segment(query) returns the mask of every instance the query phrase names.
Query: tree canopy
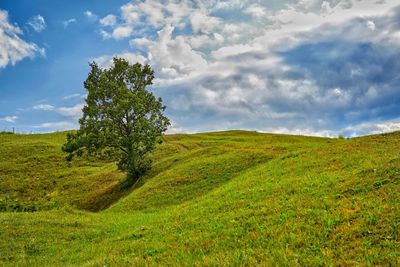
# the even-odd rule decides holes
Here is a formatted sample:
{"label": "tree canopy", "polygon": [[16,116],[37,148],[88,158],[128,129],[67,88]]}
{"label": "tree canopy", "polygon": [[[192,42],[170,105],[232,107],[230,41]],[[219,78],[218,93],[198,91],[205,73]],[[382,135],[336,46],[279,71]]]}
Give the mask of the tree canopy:
{"label": "tree canopy", "polygon": [[127,172],[131,178],[137,179],[152,165],[147,153],[155,149],[157,143],[161,142],[161,137],[170,124],[169,120],[163,113],[166,107],[162,103],[161,98],[157,98],[146,88],[151,85],[154,78],[154,72],[149,65],[135,64],[130,64],[126,59],[114,58],[112,66],[108,69],[101,68],[94,62],[90,64],[91,69],[84,83],[87,93],[86,104],[83,109],[83,117],[79,120],[80,128],[76,133],[68,133],[67,140],[62,150],[68,154],[67,159],[71,161],[74,156],[80,156],[86,153],[91,155],[101,153],[116,156],[119,169]]}

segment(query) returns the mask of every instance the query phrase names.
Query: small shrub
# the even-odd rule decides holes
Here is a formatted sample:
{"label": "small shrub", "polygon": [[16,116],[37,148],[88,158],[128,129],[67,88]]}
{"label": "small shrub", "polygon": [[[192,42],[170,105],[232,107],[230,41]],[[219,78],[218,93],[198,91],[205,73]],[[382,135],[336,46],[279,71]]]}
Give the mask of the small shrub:
{"label": "small shrub", "polygon": [[8,131],[0,131],[0,134],[16,134],[14,132]]}

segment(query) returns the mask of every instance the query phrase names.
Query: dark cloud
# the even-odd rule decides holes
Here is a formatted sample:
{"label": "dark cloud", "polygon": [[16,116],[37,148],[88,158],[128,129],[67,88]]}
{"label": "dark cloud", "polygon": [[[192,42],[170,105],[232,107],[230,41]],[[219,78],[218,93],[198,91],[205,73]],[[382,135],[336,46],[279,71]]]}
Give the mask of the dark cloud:
{"label": "dark cloud", "polygon": [[218,62],[209,65],[207,70],[194,77],[181,81],[174,85],[158,86],[157,92],[163,96],[168,107],[168,111],[176,124],[189,132],[228,129],[251,129],[305,134],[334,135],[344,132],[348,136],[393,130],[400,126],[396,119],[400,118],[400,26],[400,8],[395,8],[387,16],[360,17],[334,25],[325,24],[311,31],[298,33],[293,36],[292,41],[276,47],[271,51],[269,46],[265,44],[265,50],[256,49],[219,58]]}
{"label": "dark cloud", "polygon": [[[337,26],[325,25],[313,32],[301,35],[305,40],[289,50],[278,53],[284,58],[284,63],[288,65],[301,77],[313,82],[318,88],[319,97],[314,99],[315,110],[314,114],[323,111],[331,115],[332,125],[343,126],[353,123],[361,123],[369,120],[380,119],[385,120],[400,117],[400,62],[400,40],[395,38],[400,28],[400,8],[392,9],[390,16],[363,18],[358,18]],[[335,99],[332,99],[332,104],[325,107],[318,105],[318,100],[334,92],[340,100],[340,96],[346,96],[346,105],[335,106]]]}

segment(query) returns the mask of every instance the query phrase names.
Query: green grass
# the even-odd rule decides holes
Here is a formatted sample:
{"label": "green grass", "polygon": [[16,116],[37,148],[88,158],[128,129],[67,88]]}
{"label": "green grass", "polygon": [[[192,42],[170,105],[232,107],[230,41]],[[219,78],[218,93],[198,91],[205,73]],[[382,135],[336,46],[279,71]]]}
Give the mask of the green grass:
{"label": "green grass", "polygon": [[55,266],[75,265],[80,266],[157,266],[161,265],[196,266],[252,266],[257,265],[278,266],[372,265],[395,266],[400,264],[400,133],[369,136],[348,140],[265,134],[241,131],[229,131],[191,135],[168,135],[152,156],[154,160],[153,167],[134,188],[126,186],[124,174],[120,173],[112,162],[81,159],[66,163],[60,148],[65,139],[65,133],[38,135],[20,135],[0,134],[0,209],[0,266]]}

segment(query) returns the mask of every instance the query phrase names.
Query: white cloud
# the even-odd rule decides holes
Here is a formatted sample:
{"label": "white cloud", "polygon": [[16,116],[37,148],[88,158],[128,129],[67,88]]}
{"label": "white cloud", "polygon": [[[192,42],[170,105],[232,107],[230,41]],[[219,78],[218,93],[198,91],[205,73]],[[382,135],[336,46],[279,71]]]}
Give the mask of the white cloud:
{"label": "white cloud", "polygon": [[270,133],[285,134],[289,134],[311,136],[333,137],[337,137],[341,134],[347,137],[364,136],[362,135],[378,134],[392,132],[396,131],[400,131],[400,122],[397,118],[397,120],[393,120],[377,122],[369,122],[352,125],[340,129],[332,130],[318,130],[310,128],[289,128],[283,127],[269,128],[265,128],[257,131],[261,132]]}
{"label": "white cloud", "polygon": [[[33,108],[35,110],[50,111],[54,111],[64,116],[69,117],[76,119],[80,118],[82,114],[82,110],[84,106],[84,103],[80,103],[73,106],[67,107],[59,107],[57,108],[52,105],[48,104],[42,104],[34,105]],[[80,94],[76,94],[64,97],[64,99],[69,99],[81,96]]]}
{"label": "white cloud", "polygon": [[42,56],[46,55],[45,54],[45,50],[43,48],[39,48],[36,44],[28,42],[18,37],[23,34],[21,30],[18,26],[11,24],[8,20],[8,15],[7,11],[0,10],[0,68],[3,68],[10,64],[15,65],[19,61],[27,57],[34,58],[38,54]]}
{"label": "white cloud", "polygon": [[138,22],[140,18],[139,10],[137,6],[132,3],[127,3],[129,4],[124,5],[121,7],[122,17],[126,22],[126,23],[131,24]]}
{"label": "white cloud", "polygon": [[[128,42],[135,52],[125,52],[135,61],[149,62],[156,73],[155,88],[161,88],[160,92],[171,91],[164,93],[174,116],[175,129],[206,130],[228,127],[247,127],[265,130],[329,136],[334,136],[338,133],[328,122],[342,118],[329,118],[338,115],[350,106],[364,107],[374,97],[379,97],[386,89],[379,88],[369,89],[355,93],[349,88],[338,86],[323,88],[312,78],[302,76],[296,68],[285,62],[279,52],[286,51],[308,41],[313,42],[341,41],[351,43],[395,44],[400,48],[400,33],[389,28],[385,31],[386,24],[382,22],[384,16],[389,17],[388,11],[400,3],[396,0],[388,0],[379,4],[374,0],[357,1],[341,0],[301,0],[286,4],[271,5],[265,1],[185,1],[168,1],[160,2],[146,0],[130,2],[122,7],[120,17],[101,33],[104,37],[119,39],[135,36]],[[209,114],[202,120],[187,119],[188,126],[182,127],[185,123],[184,114],[189,114],[189,118],[201,114]],[[353,76],[362,77],[364,71],[355,64],[349,72]],[[97,60],[110,67],[112,56],[105,55]],[[206,123],[213,116],[221,119]],[[357,94],[365,93],[356,99]],[[305,127],[298,127],[299,123]]]}
{"label": "white cloud", "polygon": [[30,18],[28,22],[27,23],[34,31],[39,32],[43,31],[46,27],[45,19],[40,15],[36,15],[36,16]]}
{"label": "white cloud", "polygon": [[133,30],[132,27],[128,26],[119,26],[114,29],[112,33],[112,37],[114,37],[116,39],[120,39],[128,37],[131,35]]}
{"label": "white cloud", "polygon": [[126,52],[122,52],[122,53],[111,55],[104,55],[93,59],[100,67],[105,68],[109,68],[112,66],[114,57],[124,58],[125,59],[132,64],[139,62],[139,63],[144,64],[147,62],[146,58],[140,55],[134,54],[136,53]]}
{"label": "white cloud", "polygon": [[196,11],[191,14],[189,18],[191,23],[192,29],[194,33],[204,33],[208,34],[212,32],[219,26],[222,24],[221,19],[220,19],[216,17],[209,16],[200,11]]}
{"label": "white cloud", "polygon": [[108,39],[113,38],[118,40],[126,38],[131,36],[133,32],[133,28],[131,26],[127,25],[122,25],[124,26],[120,26],[116,27],[110,32],[104,30],[100,30],[100,34],[102,35],[103,39]]}
{"label": "white cloud", "polygon": [[253,49],[255,48],[247,44],[236,44],[238,45],[234,45],[222,47],[217,50],[213,51],[212,54],[213,58],[220,59],[230,56],[241,54],[255,50]]}
{"label": "white cloud", "polygon": [[257,18],[261,18],[265,17],[268,13],[266,9],[258,4],[252,4],[246,8],[244,12]]}
{"label": "white cloud", "polygon": [[155,63],[160,72],[159,74],[163,77],[173,76],[170,78],[174,78],[178,75],[187,75],[194,71],[202,70],[207,67],[207,61],[187,43],[183,37],[179,36],[175,38],[172,37],[172,32],[174,31],[174,27],[170,25],[166,25],[162,30],[158,32],[158,41],[151,45],[149,47],[150,60]]}
{"label": "white cloud", "polygon": [[400,120],[398,119],[396,120],[383,121],[371,122],[367,122],[348,126],[341,130],[341,132],[350,137],[363,135],[370,134],[378,134],[388,132],[400,131]]}
{"label": "white cloud", "polygon": [[106,16],[100,20],[100,24],[103,26],[114,26],[116,24],[117,20],[115,15],[110,14]]}
{"label": "white cloud", "polygon": [[1,121],[12,123],[16,122],[16,121],[18,118],[18,116],[8,116],[0,118],[0,122]]}
{"label": "white cloud", "polygon": [[104,30],[101,30],[99,31],[100,35],[104,38],[102,39],[107,39],[112,38],[112,34]]}
{"label": "white cloud", "polygon": [[366,1],[355,1],[351,7],[343,9],[343,5],[337,4],[340,3],[342,4],[348,1],[329,1],[331,2],[324,1],[330,8],[328,12],[318,9],[314,12],[312,12],[314,7],[318,6],[319,0],[304,0],[296,4],[288,5],[288,9],[283,9],[270,16],[269,19],[279,25],[279,31],[280,35],[287,35],[291,32],[307,31],[318,27],[324,24],[338,24],[344,21],[358,17],[380,16],[385,14],[392,8],[400,3],[396,0],[389,0],[384,4],[376,4],[376,1],[364,0]]}
{"label": "white cloud", "polygon": [[66,29],[70,24],[75,23],[78,21],[74,18],[72,18],[64,21],[63,20],[63,24]]}
{"label": "white cloud", "polygon": [[218,47],[222,44],[223,44],[225,39],[222,35],[218,33],[215,33],[211,35],[203,34],[190,36],[185,38],[192,48],[196,50],[201,50],[208,49],[212,50]]}
{"label": "white cloud", "polygon": [[129,41],[130,46],[134,48],[136,47],[145,48],[147,49],[150,45],[154,44],[154,42],[147,38],[137,38]]}
{"label": "white cloud", "polygon": [[294,128],[279,127],[275,128],[266,128],[262,130],[257,130],[260,132],[264,133],[285,134],[298,135],[309,136],[330,137],[338,137],[339,132],[328,130],[318,130],[307,128]]}
{"label": "white cloud", "polygon": [[224,41],[224,37],[222,35],[218,33],[214,33],[213,36],[216,41],[220,44],[222,44]]}
{"label": "white cloud", "polygon": [[[146,0],[139,2],[130,2],[120,7],[121,12],[120,17],[121,24],[117,24],[117,16],[110,14],[104,18],[102,25],[105,27],[112,27],[113,31],[109,32],[104,30],[99,31],[104,38],[112,38],[121,39],[130,36],[132,32],[145,32],[150,29],[159,29],[168,24],[181,29],[186,25],[186,21],[193,10],[192,5],[193,3],[185,0],[181,1],[167,1],[163,3],[150,0]],[[197,22],[197,25],[204,24],[207,29],[207,24],[214,23],[217,18],[210,17],[211,22]]]}
{"label": "white cloud", "polygon": [[[140,16],[144,16],[147,21],[152,25],[157,26],[161,26],[163,22],[165,19],[164,6],[161,2],[148,0],[145,0],[145,1],[138,4],[134,7],[134,9],[139,11]],[[129,19],[130,18],[138,13],[134,11],[129,15]]]}
{"label": "white cloud", "polygon": [[33,126],[33,128],[44,129],[49,129],[53,131],[59,131],[70,130],[79,128],[79,127],[78,123],[76,123],[68,121],[60,121],[56,122],[48,122]]}
{"label": "white cloud", "polygon": [[82,115],[82,110],[84,106],[84,104],[82,103],[69,107],[63,107],[57,108],[57,112],[64,116],[69,117],[76,119],[80,118]]}
{"label": "white cloud", "polygon": [[376,28],[375,23],[373,21],[369,20],[370,21],[367,21],[366,25],[368,26],[366,27],[372,31],[374,31]]}
{"label": "white cloud", "polygon": [[65,100],[76,98],[83,97],[84,95],[77,93],[75,94],[73,94],[65,96],[62,98]]}
{"label": "white cloud", "polygon": [[34,104],[33,109],[37,110],[41,110],[48,111],[54,110],[54,106],[47,104],[37,104],[39,105],[35,105]]}
{"label": "white cloud", "polygon": [[167,134],[175,134],[180,133],[178,134],[187,133],[192,133],[190,132],[185,128],[180,126],[176,123],[173,121],[171,121],[171,124],[167,131]]}
{"label": "white cloud", "polygon": [[84,14],[87,18],[88,20],[92,22],[97,20],[98,19],[97,15],[92,12],[93,11],[88,10],[84,12]]}

